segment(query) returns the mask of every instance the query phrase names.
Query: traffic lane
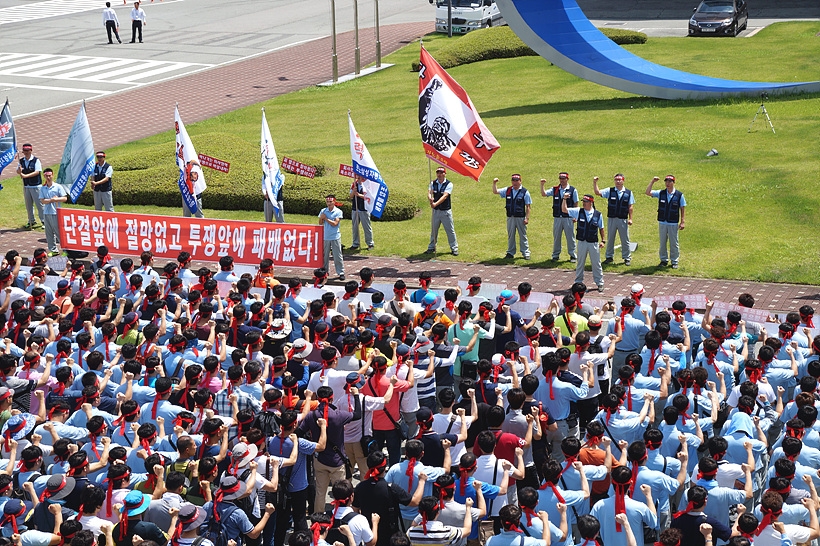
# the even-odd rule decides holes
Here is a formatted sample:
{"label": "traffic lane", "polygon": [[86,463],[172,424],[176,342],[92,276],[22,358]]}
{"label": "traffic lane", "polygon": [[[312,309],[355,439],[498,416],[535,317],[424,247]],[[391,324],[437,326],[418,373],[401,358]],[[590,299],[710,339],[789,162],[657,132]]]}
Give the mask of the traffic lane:
{"label": "traffic lane", "polygon": [[[666,0],[577,0],[580,7],[588,18],[598,20],[621,21],[674,20],[683,20],[684,25],[700,0],[679,0],[673,3]],[[749,0],[749,17],[770,20],[820,19],[820,3],[816,0]]]}

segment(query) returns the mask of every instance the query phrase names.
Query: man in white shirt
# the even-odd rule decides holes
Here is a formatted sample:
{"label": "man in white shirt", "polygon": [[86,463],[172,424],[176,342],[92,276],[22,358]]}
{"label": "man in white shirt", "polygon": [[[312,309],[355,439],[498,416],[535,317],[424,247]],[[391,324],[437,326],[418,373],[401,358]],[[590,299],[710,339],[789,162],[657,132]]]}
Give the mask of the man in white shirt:
{"label": "man in white shirt", "polygon": [[142,30],[143,26],[147,26],[145,12],[140,7],[140,2],[138,1],[134,3],[134,7],[131,12],[132,26],[132,38],[130,43],[134,43],[138,32],[139,36],[139,42],[143,43],[142,34]]}
{"label": "man in white shirt", "polygon": [[122,42],[118,34],[119,26],[118,19],[116,13],[111,6],[110,2],[106,2],[106,7],[103,11],[103,20],[107,33],[109,44],[113,44],[112,37],[112,30],[120,45]]}

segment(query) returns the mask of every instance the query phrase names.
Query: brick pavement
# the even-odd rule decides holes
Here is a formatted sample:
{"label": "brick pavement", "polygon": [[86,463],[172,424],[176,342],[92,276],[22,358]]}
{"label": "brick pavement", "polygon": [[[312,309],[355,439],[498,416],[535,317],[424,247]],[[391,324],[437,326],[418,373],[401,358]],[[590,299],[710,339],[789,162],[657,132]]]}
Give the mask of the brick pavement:
{"label": "brick pavement", "polygon": [[[169,129],[174,102],[178,101],[186,123],[193,123],[327,80],[330,76],[330,38],[325,38],[188,76],[89,101],[88,114],[98,147],[106,148],[146,137]],[[557,293],[565,292],[574,280],[574,269],[503,266],[432,260],[412,260],[395,257],[370,257],[365,254],[353,254],[346,257],[349,278],[363,266],[371,267],[379,280],[386,281],[403,278],[413,284],[417,272],[430,271],[438,286],[452,286],[472,275],[480,275],[485,282],[504,283],[512,287],[523,281],[530,282],[536,290]],[[820,310],[820,286],[733,281],[653,275],[605,274],[606,289],[603,296],[611,299],[626,293],[632,284],[639,282],[645,286],[647,295],[660,294],[704,293],[711,298],[734,303],[739,293],[748,292],[755,296],[758,307],[775,311],[791,310],[807,303]],[[66,133],[76,115],[76,107],[67,107],[16,120],[19,138],[36,142],[38,155],[48,164],[59,162]],[[382,26],[381,35],[385,55],[433,29],[431,22]],[[46,242],[43,233],[0,229],[0,249],[14,248],[27,255]],[[350,32],[338,35],[339,66],[341,74],[353,71],[353,36]],[[308,279],[312,272],[302,269],[277,268],[278,277],[300,276]],[[362,43],[363,64],[375,61],[374,43]],[[110,112],[116,112],[117,123],[110,123]]]}

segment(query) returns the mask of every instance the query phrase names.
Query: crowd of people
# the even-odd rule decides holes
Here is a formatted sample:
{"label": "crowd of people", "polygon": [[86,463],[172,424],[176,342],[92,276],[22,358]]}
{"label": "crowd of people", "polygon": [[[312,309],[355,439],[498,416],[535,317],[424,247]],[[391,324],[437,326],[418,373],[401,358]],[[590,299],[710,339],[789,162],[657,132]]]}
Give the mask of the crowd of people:
{"label": "crowd of people", "polygon": [[[37,249],[26,267],[17,251],[8,252],[0,269],[0,529],[4,542],[34,546],[166,546],[380,546],[488,544],[492,546],[685,544],[778,545],[807,543],[819,538],[820,426],[817,421],[820,337],[811,338],[813,309],[807,305],[788,313],[773,335],[735,311],[716,318],[709,302],[701,316],[678,300],[667,310],[648,303],[640,284],[617,304],[593,309],[585,300],[586,285],[575,283],[567,295],[523,317],[517,310],[535,294],[528,282],[483,298],[481,278],[470,278],[465,289],[431,286],[433,276],[423,272],[412,286],[397,279],[391,295],[375,290],[373,270],[361,269],[360,280],[329,287],[325,269],[314,271],[312,300],[304,299],[302,279],[276,280],[272,261],[263,259],[255,273],[236,274],[231,256],[220,257],[217,271],[192,267],[188,252],[160,267],[149,252],[114,262],[104,246],[91,261],[71,261],[62,272],[49,269],[47,249]],[[744,293],[738,304],[753,307],[754,297]]]}

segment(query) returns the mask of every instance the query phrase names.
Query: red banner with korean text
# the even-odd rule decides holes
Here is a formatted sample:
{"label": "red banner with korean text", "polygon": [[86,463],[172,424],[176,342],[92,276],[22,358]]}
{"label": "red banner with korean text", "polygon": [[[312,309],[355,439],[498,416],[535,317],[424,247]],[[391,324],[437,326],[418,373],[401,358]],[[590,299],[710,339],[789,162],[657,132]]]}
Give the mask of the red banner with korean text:
{"label": "red banner with korean text", "polygon": [[206,167],[225,173],[229,173],[230,167],[230,163],[210,156],[204,155],[206,154],[198,154],[198,158],[200,165]]}
{"label": "red banner with korean text", "polygon": [[269,258],[278,266],[315,268],[323,266],[323,227],[316,225],[286,224],[162,216],[131,213],[114,213],[76,209],[60,208],[58,212],[58,223],[60,234],[60,244],[63,249],[96,253],[98,246],[105,245],[112,254],[136,255],[150,250],[156,258],[175,260],[181,251],[188,251],[194,260],[217,262],[221,256],[231,255],[238,264],[257,265],[263,258]]}

